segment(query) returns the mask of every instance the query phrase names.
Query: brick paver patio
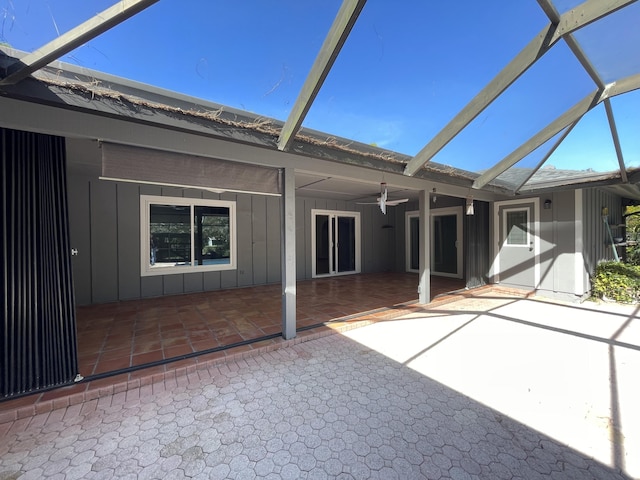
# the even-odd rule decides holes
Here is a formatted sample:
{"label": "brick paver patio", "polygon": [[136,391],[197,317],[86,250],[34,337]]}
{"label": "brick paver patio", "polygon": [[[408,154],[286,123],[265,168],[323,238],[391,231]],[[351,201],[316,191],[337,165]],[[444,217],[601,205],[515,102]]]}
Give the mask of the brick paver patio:
{"label": "brick paver patio", "polygon": [[[0,425],[0,479],[21,478],[155,478],[159,479],[188,478],[212,479],[219,478],[356,478],[405,479],[409,478],[562,479],[614,479],[631,478],[610,462],[593,458],[421,372],[419,368],[394,359],[392,352],[382,353],[367,345],[372,339],[356,339],[396,320],[392,320],[349,331],[348,335],[333,334],[287,347],[209,364],[157,382]],[[479,297],[439,306],[438,313],[408,307],[403,318],[430,317],[467,310],[478,313],[484,302]],[[460,330],[458,326],[437,336],[441,348]],[[403,353],[413,358],[419,338],[414,334]],[[510,303],[487,297],[483,304],[508,308]],[[433,338],[425,338],[422,347],[433,349]],[[628,317],[635,328],[637,316]]]}

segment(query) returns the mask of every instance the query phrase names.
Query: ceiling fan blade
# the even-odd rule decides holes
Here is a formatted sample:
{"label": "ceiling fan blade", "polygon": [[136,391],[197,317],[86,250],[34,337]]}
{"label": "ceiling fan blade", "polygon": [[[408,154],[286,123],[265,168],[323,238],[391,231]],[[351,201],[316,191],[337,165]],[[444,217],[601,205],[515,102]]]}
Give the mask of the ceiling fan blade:
{"label": "ceiling fan blade", "polygon": [[388,199],[388,192],[387,187],[385,182],[382,182],[380,196],[377,197],[376,202],[355,202],[358,204],[363,204],[378,205],[383,214],[386,214],[386,206],[396,206],[399,204],[404,203],[409,201],[408,198],[392,200]]}
{"label": "ceiling fan blade", "polygon": [[382,183],[381,184],[381,194],[379,198],[378,199],[380,208],[383,214],[386,214],[386,209],[388,193],[386,183],[384,182]]}
{"label": "ceiling fan blade", "polygon": [[392,206],[396,206],[399,204],[408,202],[410,200],[407,198],[403,198],[405,199],[387,200],[386,204]]}

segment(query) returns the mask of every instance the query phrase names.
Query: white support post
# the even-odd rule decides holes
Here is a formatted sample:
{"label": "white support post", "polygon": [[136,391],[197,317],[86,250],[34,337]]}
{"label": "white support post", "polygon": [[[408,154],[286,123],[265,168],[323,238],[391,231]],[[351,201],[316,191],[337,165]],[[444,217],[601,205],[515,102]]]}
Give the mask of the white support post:
{"label": "white support post", "polygon": [[286,168],[282,169],[283,177],[283,185],[281,231],[281,258],[282,266],[281,270],[282,284],[282,335],[285,340],[295,338],[296,334],[296,253],[295,218],[295,172],[293,168]]}
{"label": "white support post", "polygon": [[419,284],[418,291],[420,304],[425,304],[429,303],[431,299],[430,284],[430,213],[429,194],[428,190],[421,190],[419,194]]}

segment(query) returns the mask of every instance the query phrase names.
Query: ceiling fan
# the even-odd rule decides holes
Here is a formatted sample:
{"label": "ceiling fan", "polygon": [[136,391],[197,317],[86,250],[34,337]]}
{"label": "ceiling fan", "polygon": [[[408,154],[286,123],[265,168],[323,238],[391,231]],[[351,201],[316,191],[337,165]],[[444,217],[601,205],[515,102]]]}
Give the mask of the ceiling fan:
{"label": "ceiling fan", "polygon": [[398,199],[392,200],[388,199],[388,193],[387,186],[386,182],[381,182],[381,187],[380,196],[376,198],[376,202],[356,202],[359,204],[378,204],[383,214],[386,214],[386,206],[396,206],[402,203],[408,202],[409,198]]}

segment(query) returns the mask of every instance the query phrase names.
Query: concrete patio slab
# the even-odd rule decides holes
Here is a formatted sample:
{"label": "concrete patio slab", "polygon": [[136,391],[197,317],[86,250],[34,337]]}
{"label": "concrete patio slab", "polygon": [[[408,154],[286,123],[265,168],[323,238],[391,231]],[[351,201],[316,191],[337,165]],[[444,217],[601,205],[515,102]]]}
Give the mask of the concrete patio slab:
{"label": "concrete patio slab", "polygon": [[347,332],[345,336],[381,353],[523,425],[527,426],[606,464],[620,469],[635,477],[640,477],[640,336],[639,307],[585,303],[579,305],[554,303],[532,298],[508,298],[487,294],[483,308],[478,308],[478,299],[463,300],[434,309],[416,310],[398,319]]}

